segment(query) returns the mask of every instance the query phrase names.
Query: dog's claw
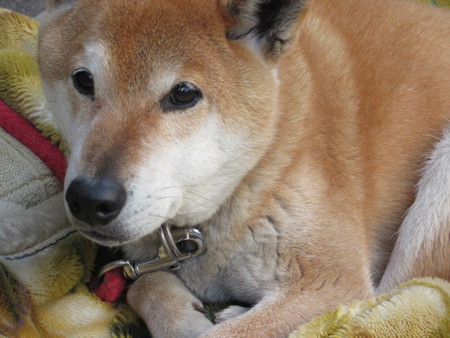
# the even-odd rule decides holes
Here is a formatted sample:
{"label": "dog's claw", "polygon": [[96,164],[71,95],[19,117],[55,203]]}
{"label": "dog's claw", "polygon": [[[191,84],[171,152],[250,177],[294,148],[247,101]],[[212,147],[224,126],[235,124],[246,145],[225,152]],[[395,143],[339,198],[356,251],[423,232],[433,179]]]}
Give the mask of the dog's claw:
{"label": "dog's claw", "polygon": [[208,313],[201,303],[197,302],[195,302],[192,304],[194,309],[199,312],[205,314],[207,314]]}

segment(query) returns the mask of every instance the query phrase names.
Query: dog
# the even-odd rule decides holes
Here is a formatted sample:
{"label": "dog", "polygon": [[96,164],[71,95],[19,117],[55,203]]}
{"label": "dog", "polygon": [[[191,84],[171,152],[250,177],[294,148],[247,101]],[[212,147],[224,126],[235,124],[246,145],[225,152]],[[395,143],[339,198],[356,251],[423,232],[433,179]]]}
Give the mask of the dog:
{"label": "dog", "polygon": [[[138,261],[154,258],[158,250],[157,231],[163,223],[178,227],[195,227],[203,233],[206,252],[183,262],[177,272],[160,271],[142,276],[129,288],[127,299],[155,337],[276,337],[288,335],[294,328],[338,304],[392,290],[395,285],[415,277],[428,276],[450,279],[450,128],[450,11],[406,0],[79,0],[72,4],[48,0],[48,12],[41,20],[38,57],[46,95],[55,119],[71,150],[65,185],[66,211],[79,232],[101,245],[122,247],[127,258]],[[238,302],[219,313],[215,325],[203,315],[203,303]]]}

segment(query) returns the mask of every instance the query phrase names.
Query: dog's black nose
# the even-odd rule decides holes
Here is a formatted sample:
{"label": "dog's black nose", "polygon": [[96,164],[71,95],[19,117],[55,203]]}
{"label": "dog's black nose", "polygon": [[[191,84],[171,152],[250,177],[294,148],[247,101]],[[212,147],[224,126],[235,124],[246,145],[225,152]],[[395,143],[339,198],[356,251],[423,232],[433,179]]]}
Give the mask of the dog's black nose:
{"label": "dog's black nose", "polygon": [[126,200],[126,192],[122,185],[116,181],[110,178],[92,178],[78,177],[70,183],[65,197],[69,207],[70,211],[75,218],[93,226],[100,225],[105,225],[118,216],[124,205]]}

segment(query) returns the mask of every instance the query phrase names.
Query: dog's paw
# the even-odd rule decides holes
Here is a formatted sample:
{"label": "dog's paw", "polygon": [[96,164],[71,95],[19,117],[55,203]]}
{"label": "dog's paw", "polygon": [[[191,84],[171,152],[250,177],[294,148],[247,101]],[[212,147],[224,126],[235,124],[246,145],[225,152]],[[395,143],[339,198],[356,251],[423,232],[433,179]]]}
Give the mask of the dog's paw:
{"label": "dog's paw", "polygon": [[216,323],[220,323],[239,316],[243,314],[249,310],[249,308],[240,306],[231,305],[225,309],[215,314],[215,321]]}
{"label": "dog's paw", "polygon": [[127,301],[131,308],[143,319],[152,335],[156,337],[198,337],[213,327],[213,323],[204,315],[205,310],[202,304],[186,287],[176,276],[171,273],[163,271],[142,275],[138,280],[133,283],[127,294]]}

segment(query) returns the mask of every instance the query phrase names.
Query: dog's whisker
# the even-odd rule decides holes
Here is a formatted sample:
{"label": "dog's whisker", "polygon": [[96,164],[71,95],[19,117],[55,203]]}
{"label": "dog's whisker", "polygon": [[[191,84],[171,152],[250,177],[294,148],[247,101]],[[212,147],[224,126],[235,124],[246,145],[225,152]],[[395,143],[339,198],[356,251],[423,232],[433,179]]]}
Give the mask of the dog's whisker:
{"label": "dog's whisker", "polygon": [[[193,201],[197,203],[198,202],[196,199],[185,197],[187,196],[162,196],[155,199],[156,201],[170,198],[178,199],[182,199],[189,200]],[[194,194],[193,193],[194,197],[197,197],[202,199],[202,200],[214,205],[219,205],[219,204],[211,200],[200,195]]]}
{"label": "dog's whisker", "polygon": [[163,191],[171,189],[187,188],[198,187],[203,185],[197,184],[186,184],[184,185],[179,185],[169,186],[161,189],[158,191]]}
{"label": "dog's whisker", "polygon": [[196,205],[201,207],[205,209],[214,208],[218,208],[216,207],[220,205],[219,204],[206,198],[202,200],[203,199],[197,199],[191,198],[184,196],[178,196],[172,195],[174,196],[162,196],[155,199],[157,201],[163,200],[166,199],[182,199],[188,201],[194,202]]}
{"label": "dog's whisker", "polygon": [[191,191],[187,191],[187,194],[195,195],[194,196],[202,199],[215,205],[220,205],[220,204],[212,200],[201,195],[197,193],[195,193]]}

